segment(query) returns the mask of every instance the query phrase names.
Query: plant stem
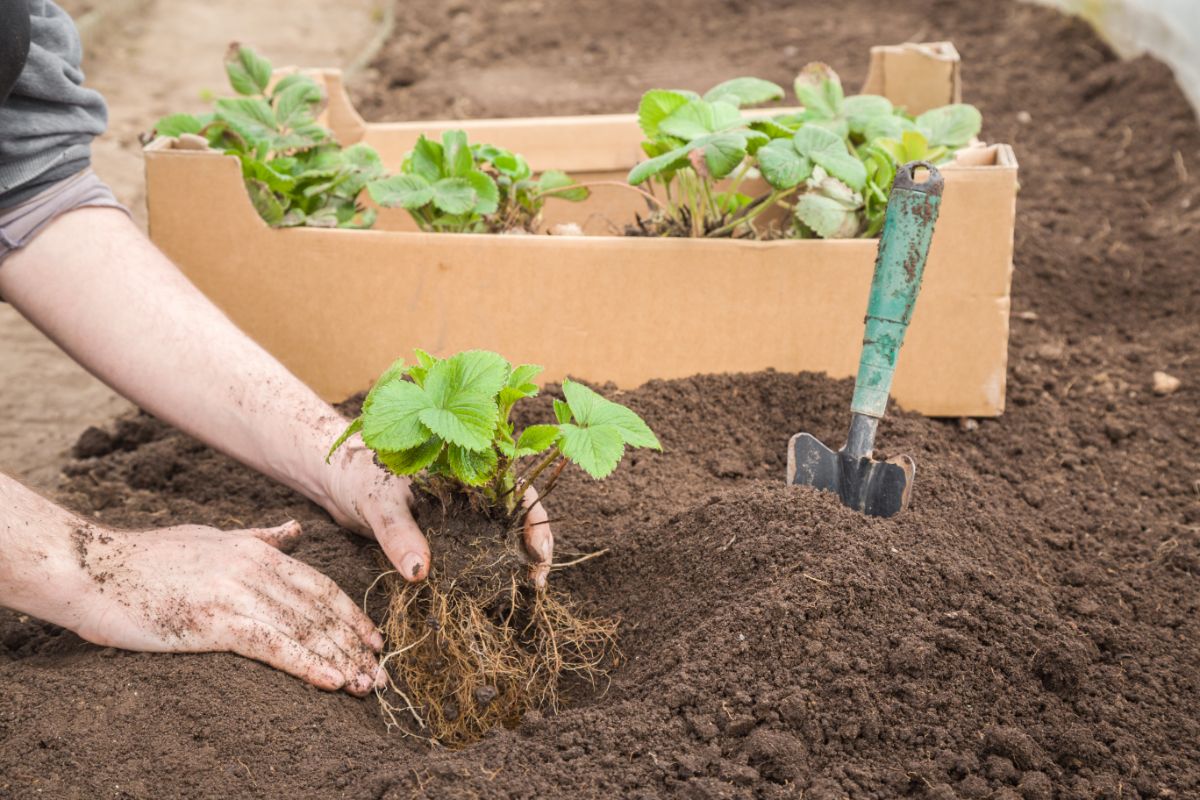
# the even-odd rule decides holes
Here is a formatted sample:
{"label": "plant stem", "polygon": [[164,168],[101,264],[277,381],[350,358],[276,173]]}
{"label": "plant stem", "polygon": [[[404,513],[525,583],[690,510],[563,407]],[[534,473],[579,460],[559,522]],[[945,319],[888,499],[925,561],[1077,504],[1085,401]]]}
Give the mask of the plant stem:
{"label": "plant stem", "polygon": [[572,184],[572,185],[542,192],[537,192],[532,195],[536,200],[543,197],[552,198],[564,192],[577,188],[587,188],[601,186],[608,186],[626,189],[638,193],[655,206],[662,208],[664,204],[649,192],[636,186],[618,181],[598,180]]}
{"label": "plant stem", "polygon": [[541,461],[527,469],[515,479],[512,486],[496,499],[500,500],[511,494],[516,495],[519,489],[523,495],[524,487],[530,486],[537,476],[557,458],[562,454],[556,445],[551,449],[546,457]]}
{"label": "plant stem", "polygon": [[719,211],[712,192],[712,180],[701,176],[701,185],[707,207],[702,226],[702,230],[706,227],[708,215],[707,211],[711,211],[714,218],[719,219]]}
{"label": "plant stem", "polygon": [[555,460],[563,455],[556,445],[543,460],[537,464],[527,476],[522,476],[514,486],[514,493],[518,496],[523,496],[524,492],[533,484],[543,471],[553,464]]}
{"label": "plant stem", "polygon": [[678,173],[681,181],[681,186],[686,187],[687,200],[691,219],[690,220],[691,234],[693,238],[699,238],[704,234],[700,223],[699,200],[699,194],[698,187],[693,185],[693,179],[691,174],[682,171]]}
{"label": "plant stem", "polygon": [[789,190],[774,190],[768,195],[747,207],[751,209],[739,217],[707,234],[708,238],[721,236],[731,231],[741,224],[747,224],[764,212],[774,206]]}
{"label": "plant stem", "polygon": [[751,162],[748,158],[738,169],[732,178],[727,194],[732,195],[736,194],[741,184],[745,179],[751,167]]}

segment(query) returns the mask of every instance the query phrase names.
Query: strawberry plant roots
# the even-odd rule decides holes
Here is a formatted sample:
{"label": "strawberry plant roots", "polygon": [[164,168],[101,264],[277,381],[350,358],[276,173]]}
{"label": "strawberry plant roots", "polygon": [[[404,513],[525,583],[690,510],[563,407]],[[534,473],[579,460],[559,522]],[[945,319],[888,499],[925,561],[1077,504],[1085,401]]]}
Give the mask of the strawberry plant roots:
{"label": "strawberry plant roots", "polygon": [[384,662],[390,683],[377,693],[389,724],[452,747],[471,743],[499,725],[513,728],[530,709],[557,711],[562,682],[600,687],[617,658],[615,620],[587,615],[567,594],[553,586],[538,592],[527,579],[529,561],[525,554],[519,522],[486,514],[463,494],[446,490],[436,497],[421,493],[416,512],[434,555],[428,580],[413,586],[389,569],[375,586],[383,593],[382,629],[385,636]]}

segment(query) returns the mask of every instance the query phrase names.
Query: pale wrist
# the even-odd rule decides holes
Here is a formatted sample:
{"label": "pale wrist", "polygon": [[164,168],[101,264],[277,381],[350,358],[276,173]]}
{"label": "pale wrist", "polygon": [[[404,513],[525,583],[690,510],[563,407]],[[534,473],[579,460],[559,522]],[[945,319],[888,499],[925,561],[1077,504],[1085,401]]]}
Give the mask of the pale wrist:
{"label": "pale wrist", "polygon": [[5,572],[0,587],[0,604],[76,632],[84,619],[97,585],[97,576],[90,573],[89,551],[94,549],[95,543],[111,537],[111,532],[81,521],[77,524],[63,527],[55,526],[53,531],[44,531],[41,536],[7,547],[3,556]]}
{"label": "pale wrist", "polygon": [[368,486],[375,481],[379,468],[375,465],[373,453],[363,444],[360,436],[356,435],[344,443],[330,458],[327,464],[323,462],[323,500],[316,501],[343,527],[361,534],[371,534],[371,528],[361,504],[370,498],[360,496],[363,492],[361,487]]}

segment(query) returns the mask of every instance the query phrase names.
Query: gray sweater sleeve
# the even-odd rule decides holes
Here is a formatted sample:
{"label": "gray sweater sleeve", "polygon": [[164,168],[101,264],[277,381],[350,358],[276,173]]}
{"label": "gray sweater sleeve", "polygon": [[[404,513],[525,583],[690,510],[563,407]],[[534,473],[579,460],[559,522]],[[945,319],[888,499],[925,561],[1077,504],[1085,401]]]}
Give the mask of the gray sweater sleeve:
{"label": "gray sweater sleeve", "polygon": [[30,42],[30,18],[26,0],[8,0],[0,4],[0,107],[5,102],[24,66],[28,53]]}
{"label": "gray sweater sleeve", "polygon": [[[22,0],[29,10],[30,44],[24,66],[8,97],[0,107],[0,208],[14,205],[14,198],[22,198],[46,176],[63,176],[89,165],[91,141],[106,128],[107,108],[99,92],[83,87],[84,77],[81,69],[82,49],[78,34],[70,17],[50,0]],[[7,5],[12,0],[0,0]]]}

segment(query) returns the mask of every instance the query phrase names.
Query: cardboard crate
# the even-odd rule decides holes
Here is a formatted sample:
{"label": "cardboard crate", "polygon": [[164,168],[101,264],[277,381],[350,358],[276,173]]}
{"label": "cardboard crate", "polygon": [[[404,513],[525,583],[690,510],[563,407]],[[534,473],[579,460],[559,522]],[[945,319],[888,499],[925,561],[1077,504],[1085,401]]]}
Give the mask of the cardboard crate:
{"label": "cardboard crate", "polygon": [[[780,241],[657,239],[611,235],[645,208],[638,194],[618,188],[599,188],[586,203],[547,202],[546,225],[575,220],[592,236],[430,234],[416,232],[405,211],[384,209],[374,230],[270,229],[252,209],[236,158],[216,152],[175,149],[173,139],[159,139],[145,148],[150,236],[180,268],[242,328],[329,401],[337,401],[366,388],[391,361],[419,346],[439,356],[470,348],[492,348],[514,361],[544,364],[546,382],[567,376],[634,387],[650,379],[767,369],[823,371],[838,378],[855,375],[876,240]],[[945,193],[917,308],[896,375],[893,396],[903,407],[933,416],[990,416],[1002,413],[1004,403],[1017,164],[1008,145],[971,148],[944,169]],[[393,170],[419,134],[462,127],[473,141],[488,141],[523,153],[536,171],[560,167],[581,180],[621,180],[641,157],[636,115],[366,124],[352,108],[336,71],[314,71],[331,95],[323,120],[345,146],[361,140],[374,146]],[[867,86],[916,111],[959,100],[958,58],[951,45],[943,44],[874,48]]]}

